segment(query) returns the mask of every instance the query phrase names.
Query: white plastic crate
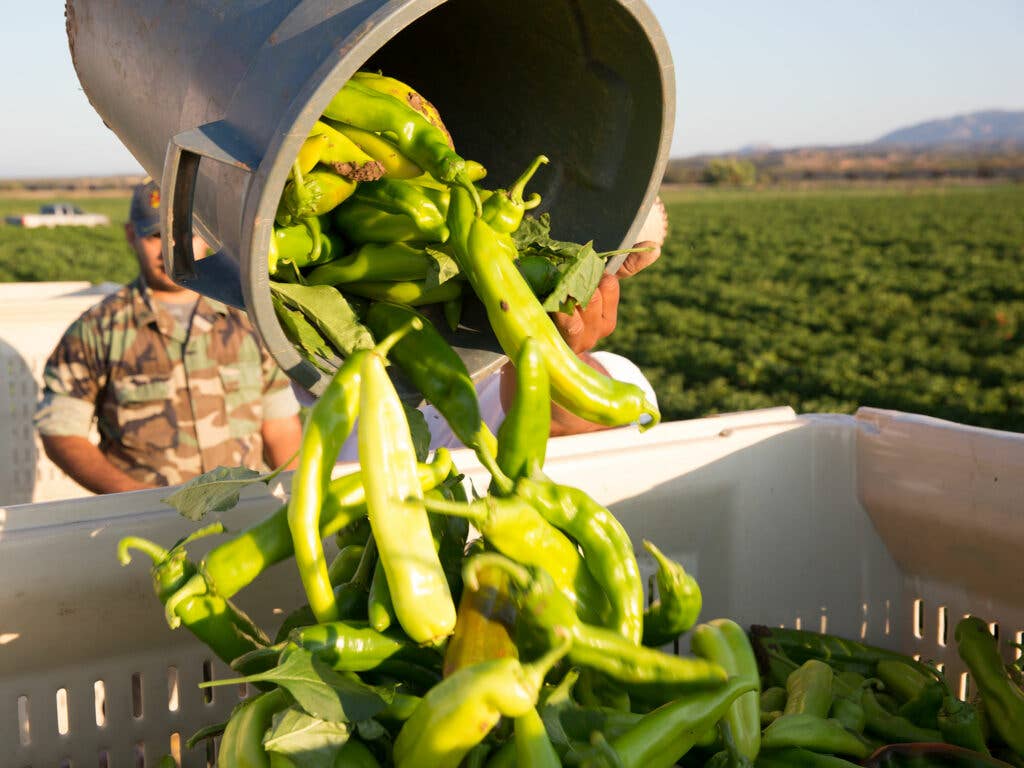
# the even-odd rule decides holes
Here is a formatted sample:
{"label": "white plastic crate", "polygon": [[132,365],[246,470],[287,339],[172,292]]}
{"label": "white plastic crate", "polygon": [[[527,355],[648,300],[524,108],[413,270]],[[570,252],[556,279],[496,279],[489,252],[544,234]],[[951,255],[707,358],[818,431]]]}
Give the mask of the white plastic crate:
{"label": "white plastic crate", "polygon": [[[1019,561],[1024,548],[1024,435],[976,429],[916,416],[864,409],[855,416],[796,416],[788,407],[663,425],[645,434],[625,430],[557,439],[550,443],[548,471],[556,479],[582,488],[617,512],[639,548],[641,538],[650,538],[697,575],[705,597],[703,619],[715,617],[833,632],[943,662],[955,680],[961,672],[951,638],[956,621],[969,610],[998,622],[1001,639],[1014,641],[1024,627],[1024,581]],[[199,727],[224,720],[241,693],[236,687],[217,688],[208,702],[195,684],[205,676],[222,677],[229,673],[183,630],[169,631],[151,589],[148,565],[140,560],[121,570],[114,557],[117,540],[132,533],[169,545],[194,526],[160,503],[166,489],[0,509],[0,743],[7,747],[0,763],[18,768],[60,766],[122,768],[151,765],[164,753],[180,752],[183,766],[208,766],[206,750],[185,751],[183,741]],[[237,602],[264,626],[275,630],[283,614],[303,601],[292,561],[280,564],[239,595]],[[223,520],[236,531],[268,514],[280,501],[254,488]],[[483,477],[467,452],[456,453],[457,464],[472,477]],[[206,539],[189,550],[197,557],[216,542]],[[649,575],[654,565],[644,553],[640,563]]]}

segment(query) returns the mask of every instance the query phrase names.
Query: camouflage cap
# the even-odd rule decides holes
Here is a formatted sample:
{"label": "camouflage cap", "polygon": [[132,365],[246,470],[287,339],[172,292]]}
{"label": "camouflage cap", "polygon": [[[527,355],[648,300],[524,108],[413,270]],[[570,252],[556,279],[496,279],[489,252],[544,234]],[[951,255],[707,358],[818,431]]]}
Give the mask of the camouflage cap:
{"label": "camouflage cap", "polygon": [[158,233],[160,229],[160,188],[159,183],[148,176],[144,182],[136,186],[133,192],[130,208],[129,219],[138,237],[146,237]]}

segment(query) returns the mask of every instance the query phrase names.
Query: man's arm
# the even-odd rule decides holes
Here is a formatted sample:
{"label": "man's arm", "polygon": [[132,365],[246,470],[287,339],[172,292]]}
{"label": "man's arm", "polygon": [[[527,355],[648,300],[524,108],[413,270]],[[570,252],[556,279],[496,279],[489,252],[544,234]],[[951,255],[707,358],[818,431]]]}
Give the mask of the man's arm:
{"label": "man's arm", "polygon": [[268,466],[274,469],[289,461],[287,469],[294,469],[297,465],[297,458],[296,454],[300,447],[302,436],[301,422],[298,413],[290,416],[266,420],[262,423],[261,432],[264,444],[264,457]]}
{"label": "man's arm", "polygon": [[154,487],[136,480],[123,472],[112,464],[100,450],[85,437],[66,435],[51,435],[41,434],[41,439],[45,452],[49,459],[76,482],[94,493],[102,494],[138,490]]}

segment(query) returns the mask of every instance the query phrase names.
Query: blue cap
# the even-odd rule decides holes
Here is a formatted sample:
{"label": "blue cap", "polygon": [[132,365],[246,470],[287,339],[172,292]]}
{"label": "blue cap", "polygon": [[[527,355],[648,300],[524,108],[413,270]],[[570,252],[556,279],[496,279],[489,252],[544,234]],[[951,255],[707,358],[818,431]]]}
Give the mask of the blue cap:
{"label": "blue cap", "polygon": [[129,219],[137,237],[147,237],[160,231],[160,188],[159,183],[148,177],[143,183],[136,186],[133,192],[130,209]]}

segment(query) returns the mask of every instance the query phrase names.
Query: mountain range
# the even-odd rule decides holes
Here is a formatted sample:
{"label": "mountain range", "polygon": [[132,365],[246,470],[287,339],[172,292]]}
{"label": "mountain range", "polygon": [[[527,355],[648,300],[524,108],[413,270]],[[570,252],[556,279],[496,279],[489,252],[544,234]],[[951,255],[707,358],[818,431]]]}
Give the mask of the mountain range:
{"label": "mountain range", "polygon": [[875,146],[892,145],[917,147],[958,146],[1011,143],[1024,144],[1024,111],[987,110],[919,123],[890,132],[872,142]]}

